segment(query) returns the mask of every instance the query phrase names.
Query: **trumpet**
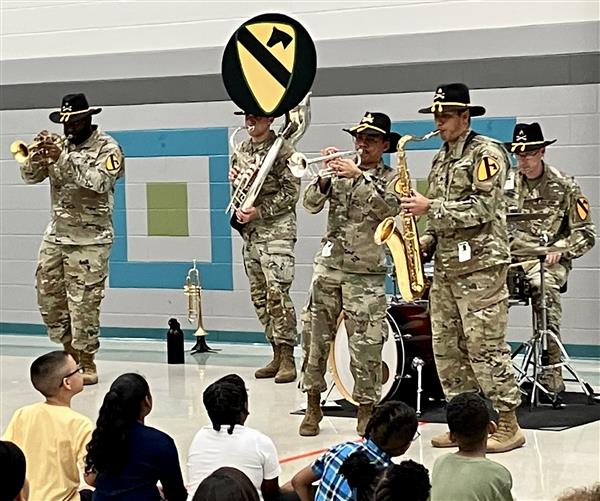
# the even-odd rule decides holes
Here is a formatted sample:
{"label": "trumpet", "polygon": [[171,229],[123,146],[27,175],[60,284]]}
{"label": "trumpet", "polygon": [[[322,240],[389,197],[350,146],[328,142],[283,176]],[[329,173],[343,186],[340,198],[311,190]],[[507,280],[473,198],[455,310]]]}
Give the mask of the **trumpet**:
{"label": "trumpet", "polygon": [[326,167],[321,169],[315,168],[319,162],[326,162],[338,158],[348,158],[353,159],[357,166],[360,166],[361,160],[362,149],[357,150],[340,151],[325,155],[309,159],[303,154],[299,152],[293,153],[288,160],[288,167],[294,176],[298,178],[302,178],[308,173],[311,179],[317,177],[326,178],[334,176],[335,172],[330,168]]}
{"label": "trumpet", "polygon": [[48,150],[45,148],[40,148],[41,145],[49,141],[54,143],[59,149],[63,149],[71,136],[67,138],[63,138],[60,134],[44,131],[38,135],[39,139],[35,140],[29,144],[22,140],[16,140],[11,143],[10,148],[11,154],[16,161],[21,164],[26,162],[34,156],[41,155],[46,163],[49,164],[55,162],[50,158],[48,158]]}

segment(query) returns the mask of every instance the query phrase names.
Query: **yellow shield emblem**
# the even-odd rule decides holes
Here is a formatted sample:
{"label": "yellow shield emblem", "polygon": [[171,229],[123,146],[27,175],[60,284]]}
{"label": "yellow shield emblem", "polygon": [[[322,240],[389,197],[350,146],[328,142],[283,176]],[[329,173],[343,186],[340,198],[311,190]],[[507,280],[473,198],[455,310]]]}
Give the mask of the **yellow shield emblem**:
{"label": "yellow shield emblem", "polygon": [[294,69],[296,46],[296,33],[294,28],[288,24],[276,22],[260,22],[246,25],[238,31],[236,44],[242,72],[248,87],[254,98],[261,108],[267,113],[274,111],[285,95]]}
{"label": "yellow shield emblem", "polygon": [[496,175],[500,169],[500,167],[495,159],[486,155],[480,162],[477,168],[477,180],[482,182],[486,181]]}
{"label": "yellow shield emblem", "polygon": [[113,153],[111,153],[106,159],[105,163],[106,169],[110,172],[114,172],[118,171],[121,165],[121,160],[120,156]]}
{"label": "yellow shield emblem", "polygon": [[590,210],[589,201],[584,197],[579,197],[576,204],[576,210],[577,214],[582,221],[586,219],[587,219]]}

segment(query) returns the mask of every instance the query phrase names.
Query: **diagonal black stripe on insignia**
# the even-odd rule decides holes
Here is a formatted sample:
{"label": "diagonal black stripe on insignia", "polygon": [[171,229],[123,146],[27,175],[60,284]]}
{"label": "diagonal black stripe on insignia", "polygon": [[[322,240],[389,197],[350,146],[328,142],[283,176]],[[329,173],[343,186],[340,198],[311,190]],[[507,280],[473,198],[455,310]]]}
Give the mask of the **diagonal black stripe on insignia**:
{"label": "diagonal black stripe on insignia", "polygon": [[291,74],[280,61],[275,58],[271,52],[262,45],[262,43],[255,38],[246,27],[242,27],[238,31],[237,39],[258,61],[285,89],[290,81]]}
{"label": "diagonal black stripe on insignia", "polygon": [[585,202],[581,200],[578,200],[577,203],[577,205],[583,209],[586,214],[588,213],[588,208]]}
{"label": "diagonal black stripe on insignia", "polygon": [[490,164],[489,166],[489,161],[488,157],[485,157],[483,160],[485,168],[487,175],[486,179],[488,179],[492,177],[491,168]]}

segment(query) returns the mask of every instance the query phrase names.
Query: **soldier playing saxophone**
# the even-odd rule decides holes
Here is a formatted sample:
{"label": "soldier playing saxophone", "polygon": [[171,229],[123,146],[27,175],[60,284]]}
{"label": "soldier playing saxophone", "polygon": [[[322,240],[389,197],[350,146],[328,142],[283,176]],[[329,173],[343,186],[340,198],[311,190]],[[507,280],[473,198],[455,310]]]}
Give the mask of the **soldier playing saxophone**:
{"label": "soldier playing saxophone", "polygon": [[[508,293],[506,285],[507,266],[510,260],[503,194],[503,187],[508,167],[508,157],[502,144],[471,131],[471,117],[485,114],[485,107],[471,105],[468,87],[459,83],[438,86],[432,105],[419,111],[423,113],[432,113],[444,144],[436,155],[428,178],[429,186],[427,197],[415,192],[413,196],[400,198],[402,209],[414,216],[426,214],[427,226],[420,242],[429,254],[435,249],[435,269],[430,295],[434,354],[439,377],[448,400],[460,393],[481,391],[499,412],[498,430],[488,439],[488,452],[502,452],[524,445],[525,438],[517,422],[516,411],[521,399],[512,369],[509,348],[505,341],[507,321]],[[456,446],[446,433],[433,439],[432,444],[437,447]]]}

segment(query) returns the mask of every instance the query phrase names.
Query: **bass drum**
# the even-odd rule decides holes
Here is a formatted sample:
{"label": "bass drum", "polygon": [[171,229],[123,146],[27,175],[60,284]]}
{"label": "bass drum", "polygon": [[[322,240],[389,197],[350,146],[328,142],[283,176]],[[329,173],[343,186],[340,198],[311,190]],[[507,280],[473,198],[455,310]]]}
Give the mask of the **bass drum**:
{"label": "bass drum", "polygon": [[[422,399],[443,399],[443,392],[438,378],[433,356],[431,326],[428,305],[428,301],[419,301],[414,303],[404,303],[392,304],[387,310],[388,337],[383,346],[382,353],[382,381],[381,402],[394,399],[404,401],[415,408],[417,400],[417,366],[422,364]],[[329,366],[336,388],[343,398],[356,405],[352,397],[354,386],[354,380],[350,370],[350,355],[347,332],[343,319],[339,321],[337,333],[329,357]]]}

